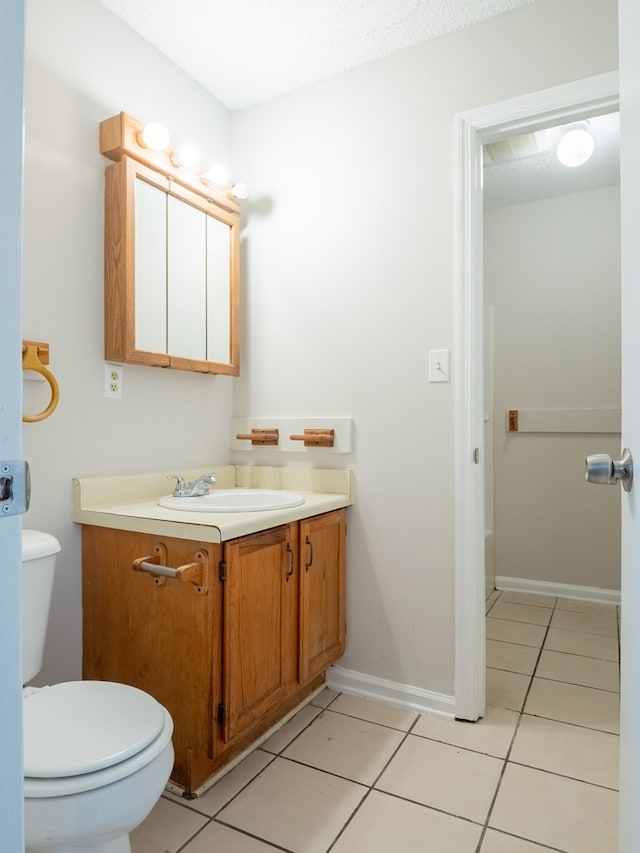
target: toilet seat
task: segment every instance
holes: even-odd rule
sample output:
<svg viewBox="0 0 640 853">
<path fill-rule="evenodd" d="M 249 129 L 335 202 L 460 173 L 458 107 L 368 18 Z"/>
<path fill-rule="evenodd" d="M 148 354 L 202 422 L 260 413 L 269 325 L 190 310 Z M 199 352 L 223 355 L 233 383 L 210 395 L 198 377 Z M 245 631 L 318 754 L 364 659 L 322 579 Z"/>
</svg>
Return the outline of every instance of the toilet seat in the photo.
<svg viewBox="0 0 640 853">
<path fill-rule="evenodd" d="M 24 759 L 25 795 L 36 797 L 60 796 L 103 786 L 131 774 L 151 761 L 170 742 L 173 726 L 169 714 L 155 699 L 134 687 L 117 683 L 96 681 L 79 681 L 62 683 L 40 689 L 24 697 Z"/>
</svg>

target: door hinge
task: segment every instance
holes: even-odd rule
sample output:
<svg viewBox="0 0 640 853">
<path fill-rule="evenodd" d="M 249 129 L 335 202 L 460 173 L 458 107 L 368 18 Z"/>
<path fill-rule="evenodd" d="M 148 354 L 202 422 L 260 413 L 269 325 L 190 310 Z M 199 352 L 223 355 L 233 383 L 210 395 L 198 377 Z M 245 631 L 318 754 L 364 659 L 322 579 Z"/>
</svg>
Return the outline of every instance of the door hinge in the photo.
<svg viewBox="0 0 640 853">
<path fill-rule="evenodd" d="M 220 560 L 219 565 L 219 581 L 226 581 L 227 577 L 227 564 L 226 560 Z"/>
<path fill-rule="evenodd" d="M 0 464 L 0 517 L 22 514 L 28 510 L 30 501 L 30 474 L 28 462 L 22 460 L 2 460 Z"/>
<path fill-rule="evenodd" d="M 226 707 L 224 703 L 220 703 L 218 706 L 217 720 L 220 725 L 224 725 L 226 721 Z"/>
</svg>

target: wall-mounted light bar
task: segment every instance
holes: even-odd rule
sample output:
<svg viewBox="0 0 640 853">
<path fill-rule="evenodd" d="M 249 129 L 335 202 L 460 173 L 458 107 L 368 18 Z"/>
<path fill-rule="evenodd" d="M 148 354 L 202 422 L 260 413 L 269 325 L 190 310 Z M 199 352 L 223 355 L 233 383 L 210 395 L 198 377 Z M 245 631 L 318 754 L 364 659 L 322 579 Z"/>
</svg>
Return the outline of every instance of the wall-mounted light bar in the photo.
<svg viewBox="0 0 640 853">
<path fill-rule="evenodd" d="M 198 194 L 210 196 L 220 205 L 233 212 L 240 212 L 239 201 L 248 198 L 248 187 L 243 182 L 232 183 L 225 168 L 218 164 L 207 166 L 201 163 L 199 154 L 192 146 L 178 147 L 171 145 L 169 132 L 161 123 L 153 122 L 145 125 L 126 113 L 122 112 L 100 123 L 100 150 L 103 155 L 117 162 L 126 155 L 163 174 Z"/>
</svg>

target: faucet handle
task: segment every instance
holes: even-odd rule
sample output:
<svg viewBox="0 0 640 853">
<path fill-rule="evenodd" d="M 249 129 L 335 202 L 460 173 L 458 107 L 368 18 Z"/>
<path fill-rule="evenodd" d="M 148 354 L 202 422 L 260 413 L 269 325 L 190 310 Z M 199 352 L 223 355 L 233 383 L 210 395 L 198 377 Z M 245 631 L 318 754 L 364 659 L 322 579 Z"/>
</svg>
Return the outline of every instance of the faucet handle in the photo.
<svg viewBox="0 0 640 853">
<path fill-rule="evenodd" d="M 173 497 L 180 497 L 184 495 L 187 489 L 187 485 L 184 479 L 181 475 L 167 475 L 168 480 L 176 479 L 176 486 L 173 493 Z"/>
</svg>

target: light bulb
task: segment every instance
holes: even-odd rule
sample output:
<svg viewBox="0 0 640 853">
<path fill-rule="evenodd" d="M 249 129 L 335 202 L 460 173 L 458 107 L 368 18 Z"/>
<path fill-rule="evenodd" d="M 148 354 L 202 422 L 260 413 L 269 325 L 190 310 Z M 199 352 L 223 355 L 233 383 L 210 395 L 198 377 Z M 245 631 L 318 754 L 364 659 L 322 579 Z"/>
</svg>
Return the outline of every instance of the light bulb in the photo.
<svg viewBox="0 0 640 853">
<path fill-rule="evenodd" d="M 227 167 L 222 164 L 215 164 L 208 167 L 202 176 L 203 183 L 212 184 L 216 186 L 221 187 L 228 183 L 229 179 L 229 173 Z"/>
<path fill-rule="evenodd" d="M 171 159 L 174 165 L 179 166 L 183 166 L 187 168 L 192 168 L 198 165 L 200 159 L 200 155 L 197 149 L 192 146 L 187 145 L 172 154 Z"/>
<path fill-rule="evenodd" d="M 236 199 L 243 200 L 247 198 L 249 194 L 247 184 L 243 182 L 238 182 L 232 186 L 230 192 Z"/>
<path fill-rule="evenodd" d="M 151 122 L 145 126 L 141 132 L 137 134 L 137 140 L 142 146 L 156 151 L 162 150 L 168 146 L 170 139 L 170 135 L 168 129 L 162 124 L 158 122 Z"/>
<path fill-rule="evenodd" d="M 582 165 L 589 160 L 593 153 L 594 149 L 594 141 L 593 137 L 585 125 L 583 124 L 570 127 L 563 135 L 558 143 L 556 151 L 556 155 L 560 163 L 571 168 Z"/>
</svg>

